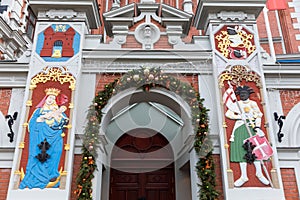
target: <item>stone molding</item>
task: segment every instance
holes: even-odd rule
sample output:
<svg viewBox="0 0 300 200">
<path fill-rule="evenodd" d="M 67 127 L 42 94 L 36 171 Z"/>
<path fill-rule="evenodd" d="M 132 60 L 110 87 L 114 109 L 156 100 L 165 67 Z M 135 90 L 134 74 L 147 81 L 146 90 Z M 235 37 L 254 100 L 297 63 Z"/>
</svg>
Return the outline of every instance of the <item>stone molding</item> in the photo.
<svg viewBox="0 0 300 200">
<path fill-rule="evenodd" d="M 0 49 L 2 52 L 3 57 L 2 60 L 16 60 L 25 52 L 27 48 L 29 48 L 31 44 L 27 43 L 27 42 L 23 37 L 20 32 L 14 29 L 13 30 L 1 16 L 0 18 L 0 34 L 3 41 L 0 45 Z"/>
<path fill-rule="evenodd" d="M 53 19 L 53 17 L 60 19 L 60 20 L 64 18 L 76 20 L 74 17 L 75 12 L 77 13 L 76 17 L 80 19 L 80 22 L 84 17 L 88 25 L 88 28 L 97 28 L 101 25 L 99 11 L 97 3 L 95 0 L 87 0 L 77 1 L 61 0 L 43 1 L 37 0 L 30 0 L 30 5 L 34 13 L 39 17 L 46 16 L 46 12 L 47 13 L 48 17 L 43 20 L 49 19 Z M 84 15 L 82 14 L 78 14 L 80 13 L 84 13 Z M 42 13 L 41 15 L 38 13 Z M 60 13 L 63 12 L 65 13 Z"/>
<path fill-rule="evenodd" d="M 136 29 L 134 34 L 137 41 L 143 45 L 143 49 L 153 49 L 153 45 L 159 40 L 160 36 L 160 31 L 158 27 L 155 24 L 151 23 L 141 23 Z"/>
<path fill-rule="evenodd" d="M 45 16 L 51 19 L 55 19 L 56 18 L 61 19 L 65 18 L 70 19 L 75 18 L 80 13 L 74 12 L 76 11 L 70 9 L 68 10 L 60 10 L 52 9 L 50 10 L 45 12 Z"/>
<path fill-rule="evenodd" d="M 210 16 L 213 15 L 218 15 L 218 13 L 225 12 L 223 11 L 237 13 L 241 12 L 245 13 L 250 16 L 251 16 L 251 21 L 254 15 L 254 24 L 256 19 L 265 5 L 266 1 L 267 0 L 252 0 L 248 1 L 240 0 L 200 0 L 196 11 L 194 21 L 194 25 L 197 29 L 206 30 L 209 20 Z M 238 21 L 243 21 L 239 19 Z"/>
<path fill-rule="evenodd" d="M 162 34 L 166 34 L 168 37 L 168 41 L 174 48 L 179 45 L 184 45 L 182 41 L 182 37 L 188 34 L 190 27 L 192 18 L 192 14 L 190 14 L 180 10 L 164 4 L 150 3 L 144 2 L 137 4 L 130 4 L 126 6 L 119 8 L 114 9 L 108 12 L 103 14 L 105 27 L 106 27 L 107 35 L 111 37 L 114 37 L 113 44 L 117 44 L 121 49 L 121 45 L 126 43 L 127 35 L 129 34 L 133 34 L 136 40 L 143 45 L 143 49 L 153 49 L 153 45 L 157 42 Z M 157 22 L 167 29 L 166 33 L 161 32 L 157 26 L 152 22 L 152 20 Z M 129 31 L 130 27 L 143 20 L 146 21 L 141 24 L 133 31 Z M 135 6 L 140 14 L 136 17 L 134 17 L 135 10 Z"/>
</svg>

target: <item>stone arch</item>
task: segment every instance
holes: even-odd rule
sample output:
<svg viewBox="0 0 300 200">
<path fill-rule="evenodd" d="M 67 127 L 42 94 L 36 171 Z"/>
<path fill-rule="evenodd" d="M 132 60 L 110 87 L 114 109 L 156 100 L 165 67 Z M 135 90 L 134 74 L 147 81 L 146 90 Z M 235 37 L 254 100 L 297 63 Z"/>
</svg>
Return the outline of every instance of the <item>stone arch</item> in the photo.
<svg viewBox="0 0 300 200">
<path fill-rule="evenodd" d="M 87 123 L 83 140 L 82 157 L 80 172 L 77 177 L 77 188 L 75 191 L 79 198 L 91 197 L 93 173 L 97 167 L 96 161 L 98 153 L 97 148 L 100 143 L 106 144 L 102 128 L 100 131 L 100 122 L 103 127 L 108 123 L 110 118 L 105 118 L 108 116 L 112 117 L 112 115 L 106 107 L 112 106 L 110 103 L 115 95 L 132 88 L 136 88 L 137 91 L 143 91 L 144 95 L 134 94 L 130 99 L 134 102 L 139 102 L 143 98 L 149 101 L 152 97 L 154 101 L 163 97 L 170 96 L 180 96 L 188 106 L 184 108 L 190 107 L 190 116 L 186 118 L 192 128 L 186 132 L 193 137 L 187 137 L 184 143 L 193 143 L 190 147 L 194 147 L 196 152 L 201 156 L 196 164 L 197 175 L 201 180 L 202 184 L 199 192 L 202 198 L 213 198 L 218 196 L 215 187 L 215 180 L 214 163 L 212 155 L 212 145 L 209 139 L 207 138 L 209 129 L 208 126 L 208 111 L 203 105 L 204 99 L 201 99 L 190 83 L 183 82 L 174 76 L 162 73 L 160 68 L 149 68 L 141 67 L 140 69 L 136 69 L 128 72 L 120 78 L 104 86 L 104 90 L 97 93 L 92 105 L 90 107 L 87 116 Z M 152 90 L 159 89 L 169 91 L 168 95 L 162 95 L 158 93 L 157 99 L 150 95 Z M 113 106 L 121 112 L 122 107 Z M 162 103 L 169 106 L 173 104 Z M 209 173 L 205 170 L 210 169 Z M 167 98 L 170 100 L 173 98 Z"/>
<path fill-rule="evenodd" d="M 300 144 L 300 134 L 299 136 L 300 128 L 300 102 L 293 107 L 286 117 L 286 120 L 283 121 L 285 121 L 282 132 L 284 133 L 286 138 L 283 138 L 283 141 L 287 141 L 287 145 L 293 147 L 298 147 Z"/>
<path fill-rule="evenodd" d="M 181 97 L 174 93 L 163 89 L 152 89 L 146 93 L 143 90 L 134 88 L 130 88 L 112 97 L 105 108 L 101 111 L 105 114 L 101 122 L 101 134 L 105 134 L 107 138 L 106 131 L 107 127 L 113 116 L 117 113 L 121 111 L 124 107 L 132 105 L 135 103 L 149 102 L 153 102 L 158 103 L 167 107 L 173 111 L 183 120 L 184 126 L 181 131 L 183 142 L 190 142 L 189 137 L 193 136 L 193 126 L 191 122 L 191 110 L 189 106 Z M 161 124 L 157 124 L 160 122 L 156 122 L 156 126 L 152 126 L 151 128 L 156 131 L 160 131 Z M 168 137 L 166 133 L 162 132 L 161 134 L 169 140 L 169 143 L 175 137 L 174 135 Z M 137 126 L 131 126 L 130 122 L 128 122 L 127 126 L 132 127 L 123 131 L 125 132 L 135 128 L 142 128 Z M 113 143 L 118 140 L 118 138 L 122 136 L 122 133 L 121 133 L 111 141 L 109 141 Z M 177 147 L 173 146 L 175 152 L 178 152 L 181 147 Z M 110 151 L 108 151 L 108 155 L 110 155 Z"/>
</svg>

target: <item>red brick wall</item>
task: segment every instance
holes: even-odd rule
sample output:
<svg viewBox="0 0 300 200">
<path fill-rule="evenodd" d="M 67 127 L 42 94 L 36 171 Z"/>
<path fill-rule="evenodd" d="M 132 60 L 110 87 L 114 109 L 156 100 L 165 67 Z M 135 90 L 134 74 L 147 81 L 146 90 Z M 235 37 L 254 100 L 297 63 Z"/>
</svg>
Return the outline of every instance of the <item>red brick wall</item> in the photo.
<svg viewBox="0 0 300 200">
<path fill-rule="evenodd" d="M 126 39 L 126 42 L 123 46 L 122 44 L 122 48 L 135 48 L 142 49 L 142 44 L 138 43 L 133 35 L 128 35 Z"/>
<path fill-rule="evenodd" d="M 96 92 L 103 90 L 105 85 L 110 83 L 114 81 L 116 79 L 122 76 L 121 74 L 98 74 L 96 78 Z M 185 75 L 178 75 L 177 78 L 182 81 L 191 83 L 195 90 L 198 91 L 198 76 L 189 75 L 183 76 Z M 174 76 L 176 76 L 175 74 Z"/>
<path fill-rule="evenodd" d="M 286 10 L 278 11 L 279 16 L 281 25 L 281 28 L 283 33 L 283 37 L 287 53 L 298 53 L 298 46 L 300 46 L 300 41 L 296 41 L 296 34 L 300 33 L 299 29 L 295 29 L 292 24 L 298 21 L 295 18 L 291 19 L 291 13 L 295 12 L 294 11 L 294 8 L 287 8 Z M 268 14 L 271 28 L 272 36 L 275 37 L 279 37 L 279 31 L 275 14 L 275 11 L 269 11 Z M 263 12 L 262 12 L 258 18 L 257 20 L 257 24 L 260 38 L 267 38 L 267 34 L 265 26 L 265 22 Z M 281 43 L 274 43 L 275 47 L 275 50 L 276 54 L 282 54 L 282 50 Z M 264 49 L 268 52 L 270 52 L 268 44 L 263 44 Z M 288 6 L 288 2 L 292 2 L 292 0 L 285 0 Z"/>
<path fill-rule="evenodd" d="M 287 116 L 289 112 L 294 106 L 300 102 L 300 90 L 280 90 L 280 96 L 283 110 L 283 114 L 286 116 Z"/>
<path fill-rule="evenodd" d="M 81 159 L 82 159 L 82 155 L 76 155 L 74 156 L 73 167 L 73 174 L 71 188 L 71 193 L 70 200 L 76 200 L 76 196 L 77 197 L 74 193 L 74 191 L 75 191 L 77 187 L 76 182 L 76 177 L 79 171 L 80 167 Z"/>
<path fill-rule="evenodd" d="M 282 178 L 285 195 L 286 200 L 299 200 L 299 193 L 296 180 L 295 173 L 294 169 L 288 168 L 282 168 L 281 171 Z"/>
<path fill-rule="evenodd" d="M 222 176 L 221 164 L 220 155 L 214 154 L 216 155 L 213 155 L 214 160 L 215 164 L 216 181 L 216 188 L 219 193 L 220 194 L 218 199 L 220 200 L 224 199 L 223 189 Z"/>
<path fill-rule="evenodd" d="M 112 82 L 116 79 L 122 76 L 121 75 L 121 74 L 116 75 L 114 74 L 100 74 L 96 76 L 96 92 L 103 90 L 106 84 L 108 84 Z"/>
<path fill-rule="evenodd" d="M 11 170 L 11 169 L 0 169 L 0 175 L 1 173 L 0 180 L 0 200 L 6 200 L 7 194 L 9 183 L 10 176 Z"/>
<path fill-rule="evenodd" d="M 0 111 L 4 114 L 2 115 L 6 115 L 8 112 L 9 107 L 10 103 L 12 89 L 6 89 L 2 88 L 4 89 L 0 89 L 0 100 L 1 98 L 0 105 Z"/>
</svg>

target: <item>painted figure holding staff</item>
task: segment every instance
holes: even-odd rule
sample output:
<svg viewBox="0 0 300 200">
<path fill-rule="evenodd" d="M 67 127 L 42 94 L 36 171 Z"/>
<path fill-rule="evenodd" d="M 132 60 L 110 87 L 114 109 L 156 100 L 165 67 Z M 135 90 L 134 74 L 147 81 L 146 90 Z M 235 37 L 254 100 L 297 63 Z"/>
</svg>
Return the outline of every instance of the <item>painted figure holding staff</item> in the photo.
<svg viewBox="0 0 300 200">
<path fill-rule="evenodd" d="M 262 130 L 260 129 L 261 125 L 261 121 L 263 114 L 260 109 L 256 102 L 250 99 L 250 94 L 254 93 L 253 89 L 248 86 L 238 86 L 234 92 L 234 90 L 229 81 L 228 83 L 229 87 L 225 92 L 223 96 L 223 102 L 228 109 L 225 114 L 226 117 L 230 119 L 235 120 L 235 124 L 232 131 L 229 141 L 230 141 L 230 162 L 235 162 L 239 163 L 240 168 L 241 172 L 241 176 L 234 183 L 234 187 L 239 187 L 246 183 L 249 179 L 247 173 L 247 161 L 245 157 L 247 153 L 244 147 L 245 142 L 250 139 L 254 144 L 254 148 L 252 152 L 255 156 L 253 161 L 256 171 L 256 176 L 260 182 L 266 185 L 272 184 L 269 175 L 265 166 L 264 165 L 263 160 L 267 159 L 272 155 L 266 155 L 273 151 L 267 150 L 265 153 L 264 148 L 270 148 L 270 146 L 265 147 L 265 145 L 269 145 Z M 267 177 L 267 178 L 263 175 L 262 170 L 262 166 Z M 241 97 L 239 101 L 237 100 L 237 96 Z M 263 138 L 262 144 L 260 139 L 260 138 Z M 260 155 L 264 155 L 263 157 Z"/>
</svg>

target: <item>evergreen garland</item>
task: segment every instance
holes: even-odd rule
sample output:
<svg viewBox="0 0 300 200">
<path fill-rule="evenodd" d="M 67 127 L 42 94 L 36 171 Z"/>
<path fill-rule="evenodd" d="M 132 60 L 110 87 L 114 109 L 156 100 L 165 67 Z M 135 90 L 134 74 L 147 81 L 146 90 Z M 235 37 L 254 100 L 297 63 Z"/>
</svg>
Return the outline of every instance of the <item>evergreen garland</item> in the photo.
<svg viewBox="0 0 300 200">
<path fill-rule="evenodd" d="M 74 192 L 77 196 L 77 200 L 92 200 L 92 179 L 94 178 L 93 174 L 97 167 L 95 161 L 97 157 L 97 148 L 100 144 L 99 135 L 100 124 L 102 116 L 101 109 L 105 107 L 112 95 L 130 88 L 140 88 L 147 92 L 152 88 L 164 88 L 175 93 L 180 96 L 190 105 L 192 113 L 192 125 L 194 126 L 195 136 L 194 148 L 199 156 L 199 160 L 196 166 L 197 174 L 201 181 L 200 185 L 199 198 L 201 200 L 212 200 L 217 199 L 218 193 L 215 188 L 216 184 L 215 166 L 212 154 L 213 147 L 208 137 L 208 110 L 203 105 L 204 99 L 201 99 L 199 95 L 189 83 L 183 82 L 171 75 L 165 74 L 161 72 L 160 68 L 148 68 L 142 67 L 142 68 L 130 71 L 119 79 L 117 79 L 112 83 L 105 85 L 104 90 L 97 93 L 92 105 L 89 108 L 87 118 L 88 122 L 85 128 L 83 141 L 82 154 L 82 159 L 79 172 L 76 179 L 77 188 Z"/>
</svg>

